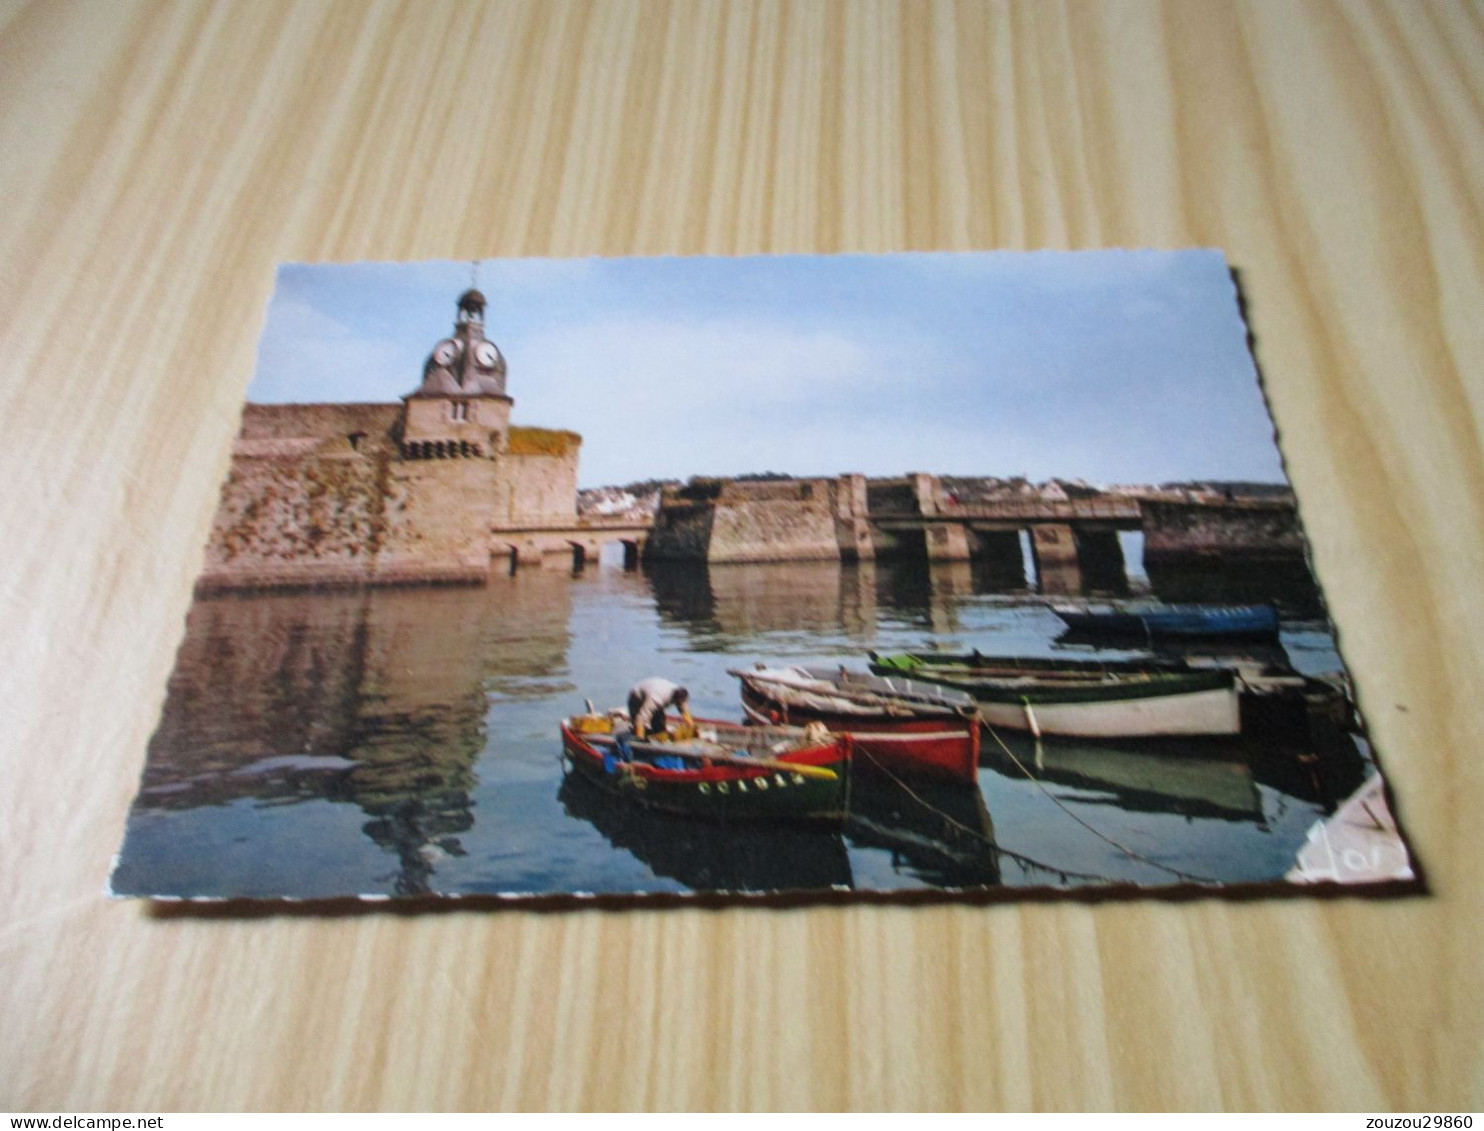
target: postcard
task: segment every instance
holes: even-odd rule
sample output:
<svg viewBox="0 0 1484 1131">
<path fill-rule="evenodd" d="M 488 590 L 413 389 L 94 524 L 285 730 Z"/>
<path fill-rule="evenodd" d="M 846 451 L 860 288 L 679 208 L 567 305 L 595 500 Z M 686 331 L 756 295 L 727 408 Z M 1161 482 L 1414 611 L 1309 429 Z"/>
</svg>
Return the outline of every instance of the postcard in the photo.
<svg viewBox="0 0 1484 1131">
<path fill-rule="evenodd" d="M 351 897 L 981 897 L 1416 889 L 1416 871 L 1352 697 L 1263 396 L 1232 271 L 1218 250 L 538 260 L 282 266 L 184 635 L 110 886 L 114 895 L 176 900 L 318 900 Z"/>
</svg>

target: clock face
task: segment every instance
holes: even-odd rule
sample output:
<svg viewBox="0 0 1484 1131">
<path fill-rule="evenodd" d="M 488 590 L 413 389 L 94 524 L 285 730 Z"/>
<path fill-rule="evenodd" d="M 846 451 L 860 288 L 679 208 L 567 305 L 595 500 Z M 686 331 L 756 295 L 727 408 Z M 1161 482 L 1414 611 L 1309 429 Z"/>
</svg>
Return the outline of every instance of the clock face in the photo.
<svg viewBox="0 0 1484 1131">
<path fill-rule="evenodd" d="M 439 366 L 448 366 L 456 359 L 458 350 L 456 343 L 450 340 L 444 340 L 437 345 L 433 352 L 433 359 Z"/>
<path fill-rule="evenodd" d="M 499 352 L 493 343 L 486 341 L 480 343 L 475 350 L 476 361 L 484 368 L 493 368 L 498 365 L 500 358 Z"/>
</svg>

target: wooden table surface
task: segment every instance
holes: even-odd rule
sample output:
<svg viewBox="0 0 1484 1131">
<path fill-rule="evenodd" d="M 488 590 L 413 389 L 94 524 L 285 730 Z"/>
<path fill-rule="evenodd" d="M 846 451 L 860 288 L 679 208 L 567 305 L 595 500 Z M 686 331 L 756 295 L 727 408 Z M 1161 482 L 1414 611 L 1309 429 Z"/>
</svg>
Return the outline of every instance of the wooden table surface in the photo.
<svg viewBox="0 0 1484 1131">
<path fill-rule="evenodd" d="M 1443 1112 L 1484 1107 L 1481 952 L 1484 498 L 1484 12 L 1460 2 L 684 3 L 9 3 L 0 6 L 0 482 L 0 693 L 0 1109 L 136 1111 L 259 1108 L 1306 1108 Z M 1189 246 L 1222 246 L 1241 270 L 1268 390 L 1346 658 L 1434 894 L 1423 898 L 837 908 L 176 917 L 100 895 L 160 706 L 279 260 Z"/>
</svg>

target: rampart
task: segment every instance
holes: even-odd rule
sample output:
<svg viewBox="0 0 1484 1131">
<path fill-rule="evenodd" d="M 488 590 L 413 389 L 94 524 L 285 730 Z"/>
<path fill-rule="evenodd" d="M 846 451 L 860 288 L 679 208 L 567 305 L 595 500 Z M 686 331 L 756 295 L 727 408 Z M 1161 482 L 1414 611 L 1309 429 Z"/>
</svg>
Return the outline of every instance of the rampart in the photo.
<svg viewBox="0 0 1484 1131">
<path fill-rule="evenodd" d="M 492 556 L 522 554 L 530 562 L 553 550 L 571 553 L 576 543 L 567 538 L 541 539 L 530 536 L 531 528 L 574 527 L 579 435 L 568 431 L 515 427 L 499 450 L 468 457 L 456 444 L 436 445 L 410 459 L 401 441 L 402 406 L 394 404 L 247 405 L 207 547 L 200 589 L 412 583 L 483 583 L 488 577 Z"/>
<path fill-rule="evenodd" d="M 1302 556 L 1305 548 L 1292 496 L 1267 499 L 1237 499 L 1215 498 L 1165 499 L 1140 498 L 1145 557 L 1176 559 L 1225 559 L 1288 558 Z"/>
<path fill-rule="evenodd" d="M 645 553 L 649 559 L 730 562 L 855 560 L 894 555 L 924 556 L 933 561 L 964 561 L 1020 531 L 1028 539 L 1040 570 L 1078 571 L 1092 557 L 1119 557 L 1117 531 L 1143 531 L 1146 558 L 1301 558 L 1303 550 L 1292 494 L 1284 486 L 1262 485 L 1249 494 L 1203 484 L 1101 489 L 1075 481 L 1032 484 L 1020 479 L 946 478 L 915 472 L 902 477 L 875 479 L 853 474 L 835 478 L 743 480 L 698 478 L 664 491 Z"/>
<path fill-rule="evenodd" d="M 645 551 L 648 560 L 683 560 L 725 563 L 855 559 L 863 546 L 867 557 L 872 551 L 863 516 L 864 493 L 857 475 L 837 478 L 744 481 L 696 479 L 682 487 L 665 489 Z"/>
</svg>

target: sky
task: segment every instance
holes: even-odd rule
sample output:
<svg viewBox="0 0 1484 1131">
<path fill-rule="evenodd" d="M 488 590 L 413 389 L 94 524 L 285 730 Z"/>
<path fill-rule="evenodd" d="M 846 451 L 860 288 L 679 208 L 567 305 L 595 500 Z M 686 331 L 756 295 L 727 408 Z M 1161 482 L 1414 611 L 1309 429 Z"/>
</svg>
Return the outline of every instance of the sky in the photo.
<svg viewBox="0 0 1484 1131">
<path fill-rule="evenodd" d="M 654 258 L 294 265 L 280 267 L 248 399 L 257 403 L 394 401 L 416 389 L 431 347 L 452 331 L 457 297 L 474 278 L 487 299 L 486 332 L 507 358 L 513 424 L 568 429 L 582 434 L 581 486 L 619 485 L 640 480 L 772 471 L 802 476 L 855 472 L 1079 478 L 1102 485 L 1209 479 L 1283 482 L 1281 465 L 1224 257 L 1216 250 Z"/>
</svg>

